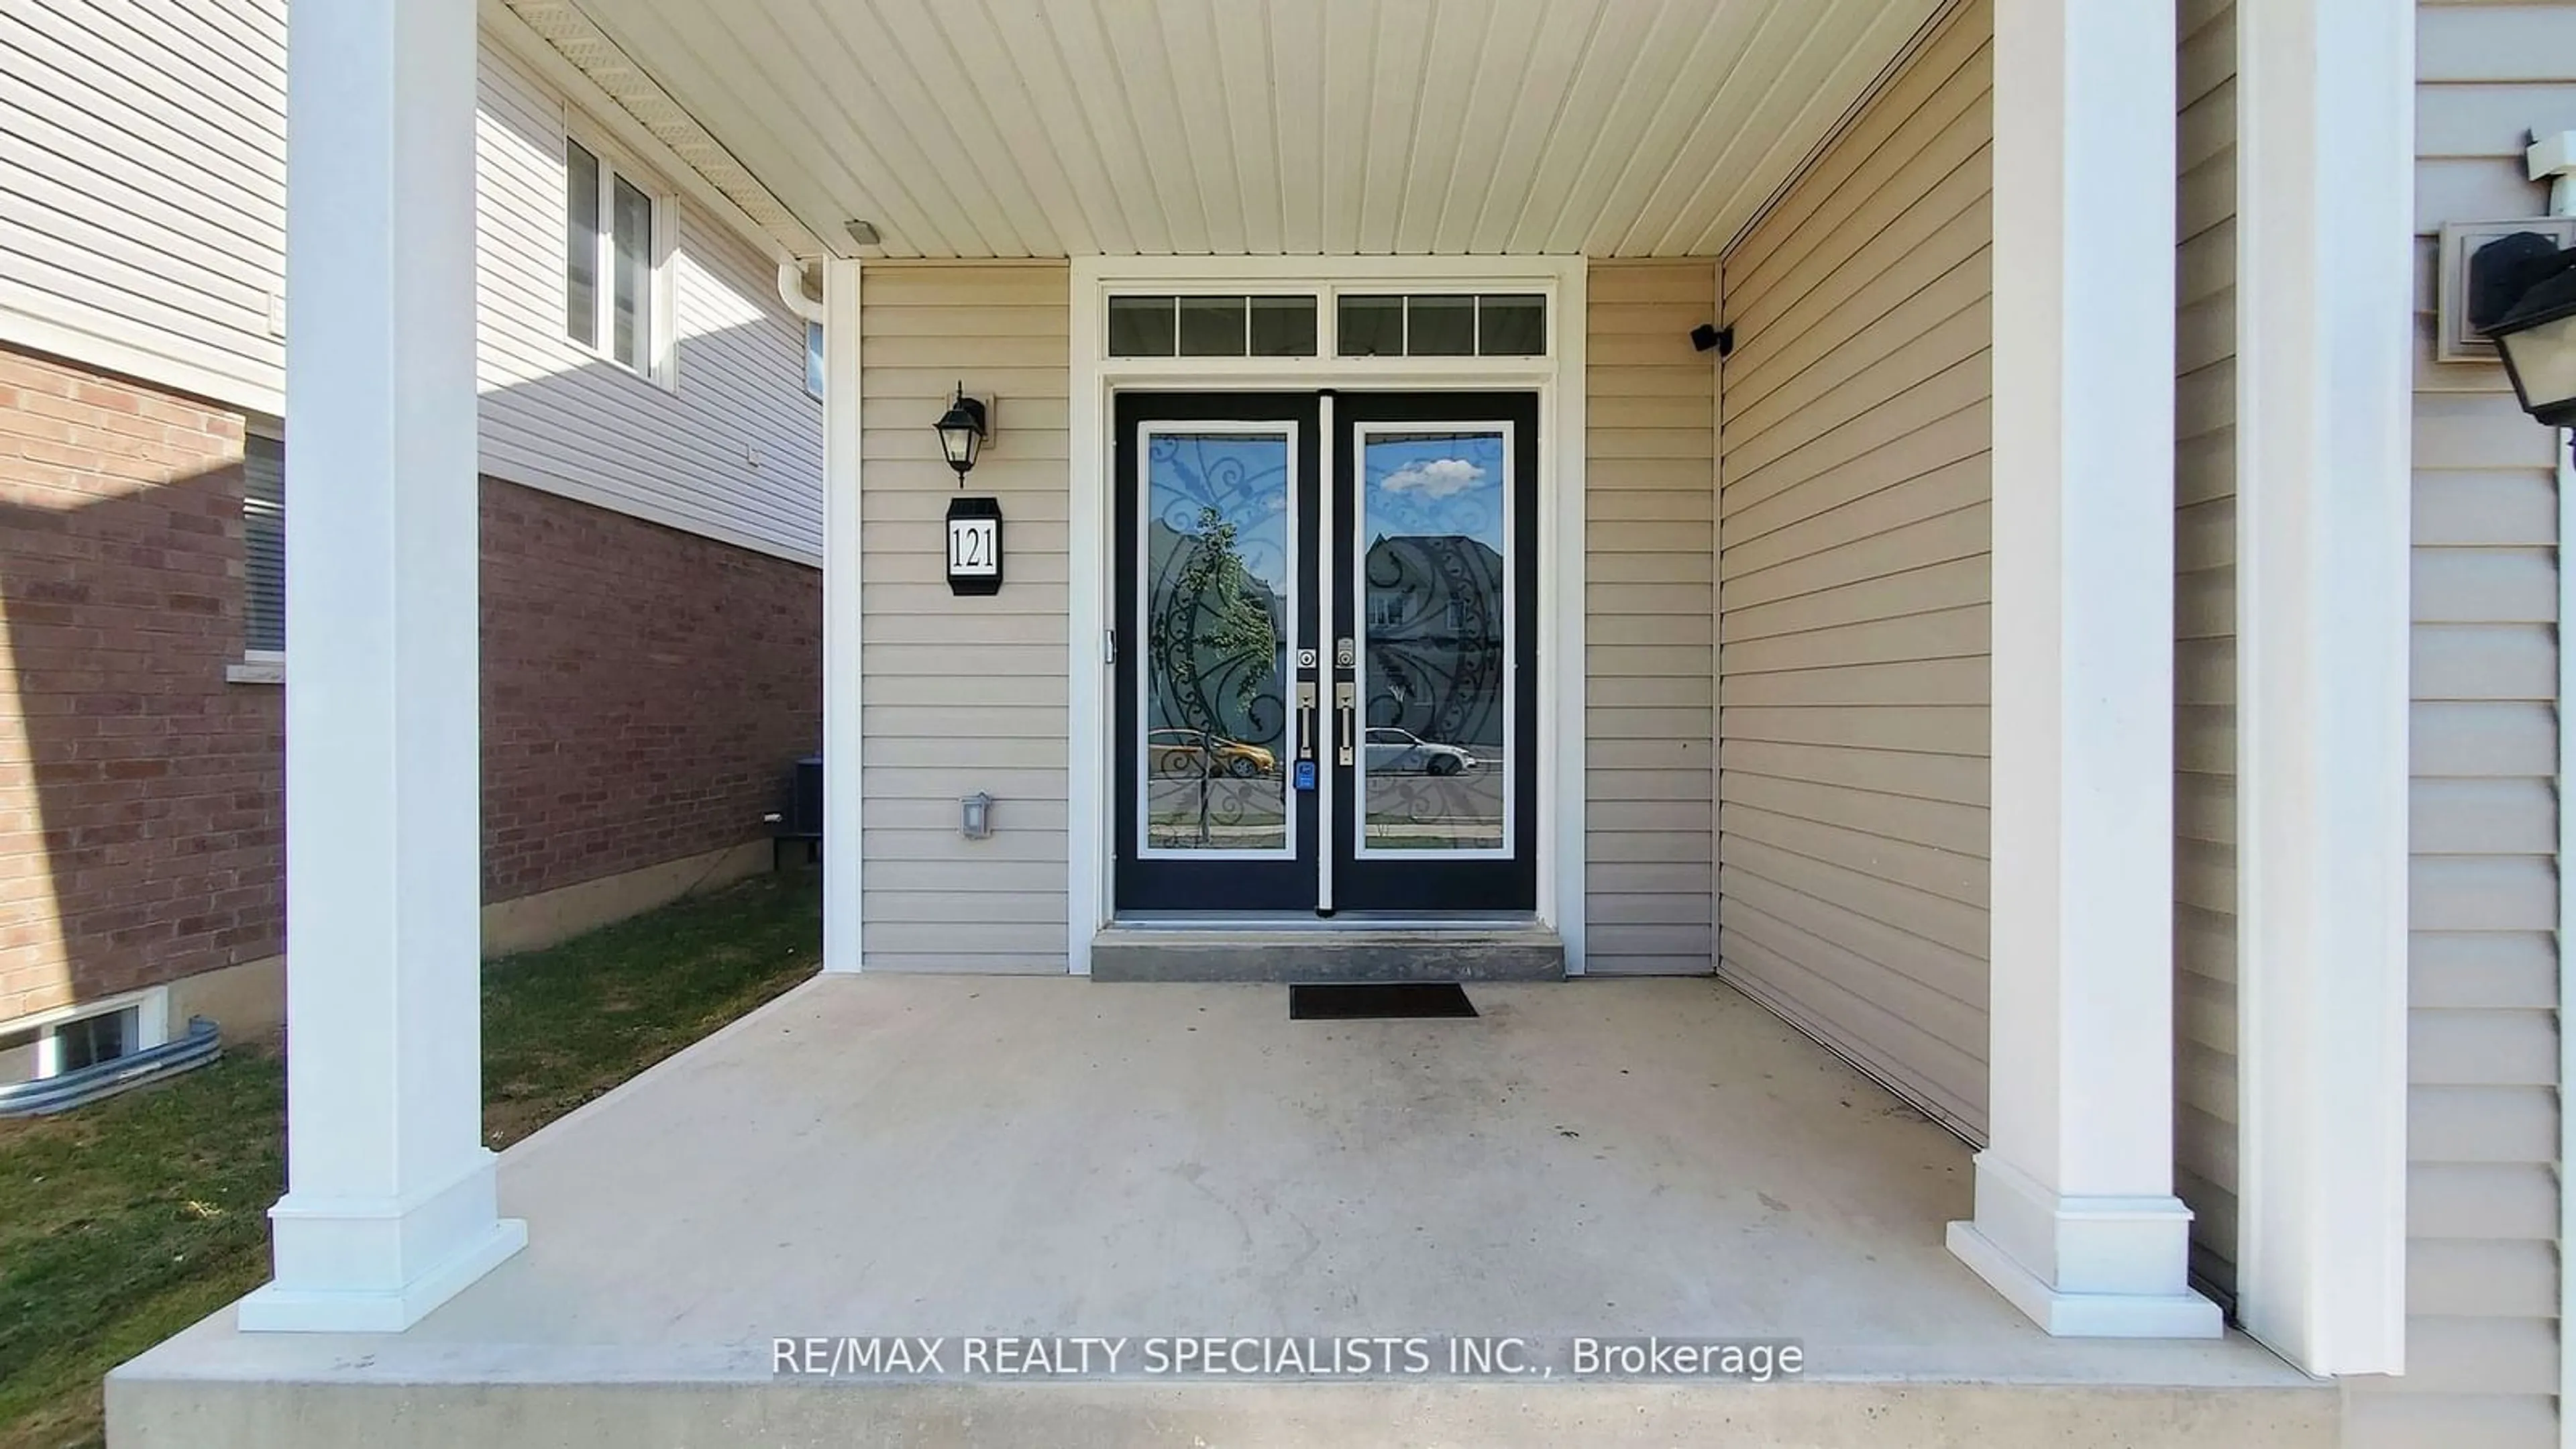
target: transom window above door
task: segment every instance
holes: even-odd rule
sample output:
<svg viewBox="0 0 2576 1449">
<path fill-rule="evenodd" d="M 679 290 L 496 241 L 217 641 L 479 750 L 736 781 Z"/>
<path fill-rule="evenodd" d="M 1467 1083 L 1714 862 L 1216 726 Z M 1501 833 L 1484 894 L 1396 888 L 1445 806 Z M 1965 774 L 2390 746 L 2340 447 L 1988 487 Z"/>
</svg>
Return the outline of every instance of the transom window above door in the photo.
<svg viewBox="0 0 2576 1449">
<path fill-rule="evenodd" d="M 1316 359 L 1320 358 L 1531 359 L 1547 357 L 1550 347 L 1548 298 L 1543 292 L 1350 292 L 1328 287 L 1311 292 L 1195 294 L 1175 291 L 1108 296 L 1105 311 L 1106 353 L 1111 359 L 1208 358 Z"/>
<path fill-rule="evenodd" d="M 1318 353 L 1318 301 L 1314 295 L 1165 295 L 1113 296 L 1107 306 L 1108 350 L 1112 356 L 1126 358 L 1185 357 L 1315 357 Z"/>
<path fill-rule="evenodd" d="M 1538 357 L 1547 353 L 1546 298 L 1538 294 L 1342 294 L 1337 300 L 1337 353 L 1343 357 Z"/>
</svg>

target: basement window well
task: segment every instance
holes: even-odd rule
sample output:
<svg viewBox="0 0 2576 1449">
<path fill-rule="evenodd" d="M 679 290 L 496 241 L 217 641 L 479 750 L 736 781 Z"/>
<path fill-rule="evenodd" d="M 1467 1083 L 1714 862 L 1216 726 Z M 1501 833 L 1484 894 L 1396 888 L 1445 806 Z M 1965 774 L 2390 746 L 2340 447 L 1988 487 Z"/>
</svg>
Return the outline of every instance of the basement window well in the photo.
<svg viewBox="0 0 2576 1449">
<path fill-rule="evenodd" d="M 19 1070 L 0 1070 L 0 1080 L 43 1080 L 133 1055 L 146 1047 L 159 1047 L 170 1032 L 170 993 L 158 986 L 148 990 L 82 1004 L 34 1018 L 0 1036 L 0 1063 Z"/>
<path fill-rule="evenodd" d="M 195 1018 L 176 1039 L 169 1032 L 170 999 L 167 988 L 157 987 L 115 998 L 64 1008 L 0 1028 L 0 1117 L 40 1115 L 65 1110 L 214 1061 L 220 1055 L 220 1036 L 214 1022 Z"/>
<path fill-rule="evenodd" d="M 167 1037 L 168 1002 L 166 988 L 153 989 L 43 1013 L 0 1030 L 0 1083 L 47 1079 L 92 1068 L 161 1044 Z"/>
</svg>

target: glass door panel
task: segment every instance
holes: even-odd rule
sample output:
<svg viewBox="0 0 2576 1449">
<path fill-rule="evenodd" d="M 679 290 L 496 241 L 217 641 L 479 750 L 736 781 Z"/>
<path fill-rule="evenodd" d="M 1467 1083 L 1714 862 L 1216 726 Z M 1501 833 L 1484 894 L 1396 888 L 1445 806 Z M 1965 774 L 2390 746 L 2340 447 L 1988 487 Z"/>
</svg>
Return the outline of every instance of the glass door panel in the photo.
<svg viewBox="0 0 2576 1449">
<path fill-rule="evenodd" d="M 1142 438 L 1146 469 L 1141 560 L 1142 734 L 1130 746 L 1140 752 L 1145 852 L 1221 852 L 1271 856 L 1294 855 L 1289 757 L 1289 636 L 1295 613 L 1293 432 L 1284 424 L 1176 425 L 1165 432 L 1148 423 Z"/>
<path fill-rule="evenodd" d="M 1508 426 L 1452 430 L 1360 425 L 1357 539 L 1362 542 L 1358 677 L 1363 735 L 1357 758 L 1360 856 L 1381 852 L 1506 853 L 1510 846 L 1513 647 L 1511 432 Z"/>
</svg>

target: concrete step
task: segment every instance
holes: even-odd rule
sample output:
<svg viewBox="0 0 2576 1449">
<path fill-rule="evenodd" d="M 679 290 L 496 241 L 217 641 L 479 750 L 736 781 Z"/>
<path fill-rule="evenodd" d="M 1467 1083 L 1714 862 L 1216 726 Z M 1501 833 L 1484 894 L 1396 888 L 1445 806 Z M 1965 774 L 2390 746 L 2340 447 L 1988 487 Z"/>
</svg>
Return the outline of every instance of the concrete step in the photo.
<svg viewBox="0 0 2576 1449">
<path fill-rule="evenodd" d="M 444 1449 L 456 1445 L 629 1449 L 642 1445 L 759 1446 L 763 1449 L 948 1449 L 969 1445 L 1047 1445 L 1054 1449 L 1152 1449 L 1218 1445 L 1232 1449 L 1452 1445 L 1657 1449 L 1682 1444 L 1838 1449 L 1842 1446 L 1976 1446 L 1980 1449 L 2333 1449 L 2340 1409 L 2333 1386 L 2215 1388 L 2133 1384 L 2008 1384 L 1940 1381 L 1745 1383 L 1385 1382 L 818 1382 L 728 1374 L 643 1377 L 604 1350 L 563 1378 L 567 1363 L 521 1364 L 469 1378 L 471 1354 L 453 1357 L 425 1377 L 393 1375 L 354 1349 L 330 1372 L 263 1378 L 240 1370 L 188 1381 L 129 1366 L 110 1377 L 106 1391 L 109 1449 Z"/>
<path fill-rule="evenodd" d="M 1096 982 L 1276 982 L 1343 983 L 1551 981 L 1565 976 L 1564 945 L 1555 930 L 1535 923 L 1445 926 L 1340 924 L 1305 926 L 1190 927 L 1121 924 L 1104 929 L 1092 940 L 1092 978 Z"/>
</svg>

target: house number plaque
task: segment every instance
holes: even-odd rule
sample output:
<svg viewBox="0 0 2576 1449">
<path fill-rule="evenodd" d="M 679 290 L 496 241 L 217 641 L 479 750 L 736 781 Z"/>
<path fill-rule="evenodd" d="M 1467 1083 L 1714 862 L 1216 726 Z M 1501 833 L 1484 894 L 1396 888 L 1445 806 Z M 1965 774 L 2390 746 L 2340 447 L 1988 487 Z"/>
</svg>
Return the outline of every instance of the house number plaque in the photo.
<svg viewBox="0 0 2576 1449">
<path fill-rule="evenodd" d="M 946 576 L 953 595 L 991 595 L 999 593 L 1003 580 L 1003 541 L 1002 514 L 997 499 L 989 497 L 960 497 L 953 500 L 946 511 Z"/>
</svg>

